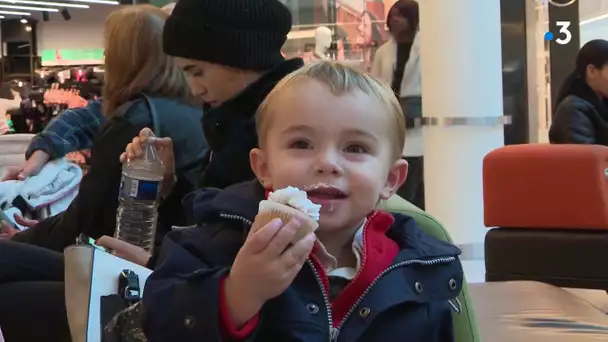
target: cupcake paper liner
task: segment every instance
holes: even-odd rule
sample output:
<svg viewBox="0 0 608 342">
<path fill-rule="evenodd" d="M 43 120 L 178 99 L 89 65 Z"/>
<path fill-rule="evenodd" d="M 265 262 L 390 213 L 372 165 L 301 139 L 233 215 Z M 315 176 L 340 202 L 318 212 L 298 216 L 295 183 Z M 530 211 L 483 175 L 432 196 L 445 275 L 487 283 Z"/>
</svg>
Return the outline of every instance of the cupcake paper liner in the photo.
<svg viewBox="0 0 608 342">
<path fill-rule="evenodd" d="M 258 215 L 256 219 L 262 226 L 267 224 L 275 218 L 280 218 L 284 224 L 288 223 L 291 219 L 295 217 L 301 222 L 301 226 L 294 237 L 291 243 L 295 243 L 310 233 L 315 231 L 318 227 L 318 222 L 306 214 L 296 209 L 283 204 L 265 200 L 260 202 Z"/>
</svg>

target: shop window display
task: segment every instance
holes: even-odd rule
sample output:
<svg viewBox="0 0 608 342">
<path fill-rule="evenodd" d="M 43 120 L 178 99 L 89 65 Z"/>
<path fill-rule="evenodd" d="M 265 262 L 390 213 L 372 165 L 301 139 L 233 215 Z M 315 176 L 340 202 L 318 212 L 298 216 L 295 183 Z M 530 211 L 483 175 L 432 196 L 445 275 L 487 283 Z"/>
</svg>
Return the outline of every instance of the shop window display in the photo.
<svg viewBox="0 0 608 342">
<path fill-rule="evenodd" d="M 288 40 L 283 49 L 284 54 L 287 58 L 302 57 L 307 61 L 312 61 L 318 59 L 334 59 L 357 65 L 367 70 L 371 68 L 372 63 L 376 50 L 389 39 L 385 21 L 388 11 L 396 0 L 280 0 L 291 10 L 294 20 L 294 25 Z M 331 40 L 328 46 L 328 38 L 331 34 Z"/>
</svg>

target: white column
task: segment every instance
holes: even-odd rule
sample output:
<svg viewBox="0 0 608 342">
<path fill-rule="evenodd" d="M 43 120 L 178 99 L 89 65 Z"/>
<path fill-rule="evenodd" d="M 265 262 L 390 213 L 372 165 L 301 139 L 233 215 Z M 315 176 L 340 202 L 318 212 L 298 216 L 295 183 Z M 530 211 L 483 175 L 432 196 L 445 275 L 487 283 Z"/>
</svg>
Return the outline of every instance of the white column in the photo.
<svg viewBox="0 0 608 342">
<path fill-rule="evenodd" d="M 445 225 L 457 245 L 463 247 L 464 259 L 479 254 L 486 231 L 483 224 L 482 173 L 482 159 L 490 151 L 504 144 L 502 124 L 491 126 L 478 121 L 490 122 L 503 116 L 500 0 L 419 0 L 420 18 L 423 114 L 425 122 L 434 121 L 437 125 L 426 125 L 423 130 L 424 146 L 424 166 L 426 210 Z M 456 124 L 449 118 L 455 118 L 462 124 Z"/>
</svg>

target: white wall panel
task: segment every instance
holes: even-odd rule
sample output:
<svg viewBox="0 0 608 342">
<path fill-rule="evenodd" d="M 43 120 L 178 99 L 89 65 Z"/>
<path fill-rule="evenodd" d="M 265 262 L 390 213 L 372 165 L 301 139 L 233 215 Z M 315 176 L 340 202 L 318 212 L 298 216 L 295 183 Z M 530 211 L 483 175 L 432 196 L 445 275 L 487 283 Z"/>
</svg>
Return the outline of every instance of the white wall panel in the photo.
<svg viewBox="0 0 608 342">
<path fill-rule="evenodd" d="M 119 6 L 97 5 L 91 5 L 91 9 L 68 9 L 72 19 L 66 22 L 62 17 L 60 13 L 50 13 L 50 21 L 46 22 L 42 21 L 41 15 L 37 13 L 36 17 L 40 20 L 38 26 L 38 53 L 46 49 L 76 49 L 103 48 L 103 24 L 106 17 L 111 11 L 117 9 Z"/>
</svg>

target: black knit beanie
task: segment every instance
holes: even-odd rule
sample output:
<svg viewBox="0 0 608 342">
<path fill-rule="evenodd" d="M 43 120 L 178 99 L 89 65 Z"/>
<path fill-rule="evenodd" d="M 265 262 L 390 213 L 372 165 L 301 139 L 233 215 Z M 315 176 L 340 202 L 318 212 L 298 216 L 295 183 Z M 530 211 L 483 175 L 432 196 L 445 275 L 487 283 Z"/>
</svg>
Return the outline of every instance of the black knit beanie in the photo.
<svg viewBox="0 0 608 342">
<path fill-rule="evenodd" d="M 198 60 L 250 70 L 265 70 L 272 69 L 284 60 L 281 54 L 281 49 L 286 40 L 292 25 L 292 18 L 290 12 L 279 0 L 179 0 L 164 27 L 163 38 L 164 51 L 169 55 Z"/>
</svg>

